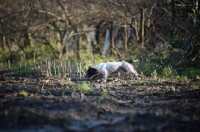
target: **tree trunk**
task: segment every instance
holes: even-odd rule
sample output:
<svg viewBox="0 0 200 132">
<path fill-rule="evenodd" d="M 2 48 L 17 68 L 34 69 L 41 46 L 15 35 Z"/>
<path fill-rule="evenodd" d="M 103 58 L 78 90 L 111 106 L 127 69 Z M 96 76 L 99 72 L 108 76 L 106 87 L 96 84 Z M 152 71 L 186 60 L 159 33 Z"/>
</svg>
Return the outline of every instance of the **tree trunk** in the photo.
<svg viewBox="0 0 200 132">
<path fill-rule="evenodd" d="M 111 41 L 111 55 L 113 55 L 113 51 L 115 46 L 114 45 L 115 42 L 114 41 L 115 37 L 114 39 L 114 31 L 113 24 L 112 22 L 111 26 L 110 30 L 111 29 L 110 33 Z"/>
<path fill-rule="evenodd" d="M 77 38 L 77 44 L 76 53 L 76 57 L 79 61 L 81 59 L 80 54 L 80 48 L 82 41 L 82 39 L 81 34 L 80 36 L 76 36 Z"/>
<path fill-rule="evenodd" d="M 125 53 L 127 51 L 127 47 L 128 37 L 127 25 L 125 25 L 124 28 L 124 43 Z"/>
<path fill-rule="evenodd" d="M 110 45 L 110 30 L 108 29 L 106 29 L 106 34 L 105 38 L 104 45 L 102 53 L 103 57 L 105 55 Z"/>
<path fill-rule="evenodd" d="M 140 35 L 139 39 L 140 37 L 140 46 L 143 50 L 144 46 L 144 25 L 145 27 L 144 23 L 145 15 L 144 17 L 145 10 L 143 6 L 141 9 L 141 19 L 140 28 L 140 32 L 139 37 Z"/>
<path fill-rule="evenodd" d="M 138 26 L 138 22 L 134 19 L 132 17 L 131 28 L 132 28 L 135 35 L 137 41 L 139 42 L 139 35 Z"/>
<path fill-rule="evenodd" d="M 194 46 L 194 50 L 191 56 L 192 56 L 193 59 L 191 60 L 195 61 L 192 63 L 195 63 L 199 65 L 200 64 L 199 59 L 200 61 L 200 43 L 199 45 L 200 41 L 200 32 L 197 28 L 198 31 L 196 35 L 196 39 L 194 40 L 197 40 L 193 43 L 195 43 Z M 200 14 L 198 13 L 197 12 L 196 19 L 197 19 L 196 26 L 198 28 L 200 28 Z M 199 10 L 200 8 L 200 0 L 196 0 L 196 4 L 195 2 L 196 6 L 196 10 Z"/>
<path fill-rule="evenodd" d="M 90 33 L 88 33 L 87 36 L 88 48 L 87 46 L 88 52 L 89 53 L 87 54 L 92 55 L 93 51 L 92 47 L 93 49 L 92 44 L 92 39 Z"/>
<path fill-rule="evenodd" d="M 99 22 L 96 26 L 96 35 L 95 33 L 96 46 L 94 47 L 93 48 L 94 53 L 97 54 L 101 54 L 101 51 L 99 46 L 100 44 L 100 36 L 101 30 L 100 32 L 102 25 L 106 24 L 105 23 L 105 20 L 103 20 L 99 21 Z"/>
<path fill-rule="evenodd" d="M 60 33 L 61 46 L 59 58 L 60 60 L 62 57 L 67 60 L 68 58 L 68 46 L 67 45 L 68 39 L 67 35 L 64 35 L 64 39 L 63 40 L 61 35 Z"/>
<path fill-rule="evenodd" d="M 175 24 L 175 19 L 176 15 L 175 8 L 175 1 L 173 0 L 171 0 L 171 8 L 172 6 L 171 10 L 172 14 L 171 19 L 171 38 L 173 41 L 174 36 Z"/>
</svg>

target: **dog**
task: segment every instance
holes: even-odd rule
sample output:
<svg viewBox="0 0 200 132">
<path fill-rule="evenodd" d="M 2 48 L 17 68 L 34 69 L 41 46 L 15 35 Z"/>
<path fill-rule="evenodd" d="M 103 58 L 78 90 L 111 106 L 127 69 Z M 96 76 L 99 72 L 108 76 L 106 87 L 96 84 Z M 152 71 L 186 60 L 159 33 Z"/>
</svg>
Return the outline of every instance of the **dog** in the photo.
<svg viewBox="0 0 200 132">
<path fill-rule="evenodd" d="M 103 75 L 102 81 L 101 83 L 107 82 L 106 81 L 109 75 L 110 74 L 117 71 L 123 71 L 127 73 L 131 73 L 134 74 L 137 79 L 138 79 L 138 75 L 139 75 L 132 65 L 129 63 L 125 61 L 121 61 L 119 62 L 111 62 L 101 63 L 93 67 L 89 67 L 86 73 L 86 78 L 93 79 L 94 79 L 99 76 L 102 75 Z"/>
</svg>

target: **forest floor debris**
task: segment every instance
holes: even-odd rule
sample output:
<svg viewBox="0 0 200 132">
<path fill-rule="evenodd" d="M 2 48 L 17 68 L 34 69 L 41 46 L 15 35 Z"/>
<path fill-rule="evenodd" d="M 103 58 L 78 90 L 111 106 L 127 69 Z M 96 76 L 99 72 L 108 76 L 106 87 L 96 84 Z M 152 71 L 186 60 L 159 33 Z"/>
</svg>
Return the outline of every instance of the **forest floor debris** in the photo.
<svg viewBox="0 0 200 132">
<path fill-rule="evenodd" d="M 103 84 L 98 83 L 76 78 L 70 80 L 54 77 L 48 78 L 38 75 L 29 74 L 27 75 L 7 75 L 4 79 L 0 79 L 0 131 L 55 131 L 59 132 L 64 131 L 105 131 L 128 131 L 196 131 L 200 130 L 200 88 L 192 89 L 191 85 L 199 86 L 199 82 L 195 82 L 187 83 L 170 80 L 156 80 L 147 77 L 140 80 L 134 80 L 134 78 L 122 77 L 108 82 Z M 86 85 L 86 82 L 90 86 L 90 90 Z M 81 87 L 85 87 L 82 90 Z"/>
</svg>

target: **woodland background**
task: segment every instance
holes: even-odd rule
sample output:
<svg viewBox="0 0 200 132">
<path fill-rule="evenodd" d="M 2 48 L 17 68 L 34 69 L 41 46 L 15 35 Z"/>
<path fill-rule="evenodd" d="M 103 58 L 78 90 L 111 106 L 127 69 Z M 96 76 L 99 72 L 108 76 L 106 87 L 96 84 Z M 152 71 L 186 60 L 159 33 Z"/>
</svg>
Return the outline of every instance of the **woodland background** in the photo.
<svg viewBox="0 0 200 132">
<path fill-rule="evenodd" d="M 19 65 L 28 65 L 32 66 L 47 60 L 58 60 L 76 62 L 83 62 L 84 67 L 100 62 L 123 60 L 133 60 L 137 59 L 141 62 L 138 70 L 150 75 L 152 73 L 161 73 L 165 75 L 169 73 L 178 76 L 186 76 L 199 79 L 200 57 L 200 34 L 199 30 L 200 26 L 200 0 L 111 0 L 13 0 L 0 0 L 0 69 L 6 69 L 12 67 L 16 68 Z"/>
</svg>

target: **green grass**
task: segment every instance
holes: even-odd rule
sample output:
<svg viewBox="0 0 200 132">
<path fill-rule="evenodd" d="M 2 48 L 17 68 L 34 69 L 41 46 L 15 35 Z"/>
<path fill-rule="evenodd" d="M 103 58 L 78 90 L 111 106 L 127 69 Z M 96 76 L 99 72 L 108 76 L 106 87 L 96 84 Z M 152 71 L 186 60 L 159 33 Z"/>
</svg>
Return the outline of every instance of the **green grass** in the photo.
<svg viewBox="0 0 200 132">
<path fill-rule="evenodd" d="M 28 73 L 35 72 L 34 68 L 32 67 L 27 66 L 23 66 L 23 67 L 18 68 L 14 70 L 14 74 L 21 74 Z"/>
<path fill-rule="evenodd" d="M 134 112 L 134 107 L 131 107 L 130 111 L 129 112 L 129 116 L 130 122 L 133 122 L 134 120 L 134 115 L 135 117 Z"/>
<path fill-rule="evenodd" d="M 189 78 L 198 79 L 198 77 L 200 74 L 200 69 L 189 66 L 188 67 L 184 67 L 178 71 L 180 74 L 180 76 L 187 76 Z"/>
<path fill-rule="evenodd" d="M 190 83 L 191 79 L 190 79 L 186 76 L 180 76 L 182 77 L 178 76 L 173 77 L 175 78 L 175 81 L 179 81 L 187 83 Z"/>
<path fill-rule="evenodd" d="M 62 97 L 64 97 L 66 92 L 66 89 L 63 89 L 62 92 Z"/>
<path fill-rule="evenodd" d="M 102 93 L 107 94 L 109 94 L 114 95 L 116 93 L 114 91 L 104 88 L 102 89 Z"/>
<path fill-rule="evenodd" d="M 158 77 L 157 72 L 155 69 L 151 75 L 155 81 Z"/>
<path fill-rule="evenodd" d="M 26 97 L 28 96 L 28 93 L 25 91 L 23 91 L 19 93 L 19 96 Z"/>
<path fill-rule="evenodd" d="M 78 83 L 78 84 L 73 82 L 69 82 L 69 84 L 68 84 L 71 88 L 75 90 L 79 90 L 83 92 L 84 93 L 94 93 L 94 91 L 88 83 L 84 81 L 85 82 Z"/>
<path fill-rule="evenodd" d="M 192 90 L 195 90 L 200 88 L 198 85 L 192 84 L 191 87 Z"/>
<path fill-rule="evenodd" d="M 162 73 L 162 77 L 165 79 L 170 77 L 173 76 L 173 69 L 169 66 L 165 67 L 164 66 Z"/>
<path fill-rule="evenodd" d="M 88 83 L 86 83 L 85 81 L 79 84 L 77 84 L 77 87 L 78 89 L 83 91 L 86 92 L 91 90 L 91 88 Z"/>
<path fill-rule="evenodd" d="M 158 49 L 154 49 L 144 54 L 140 53 L 139 56 L 137 53 L 138 49 L 132 47 L 132 49 L 128 49 L 127 55 L 122 52 L 120 53 L 124 55 L 124 60 L 136 59 L 140 60 L 139 64 L 134 65 L 137 71 L 140 73 L 142 72 L 145 76 L 151 76 L 156 81 L 159 77 L 164 79 L 171 78 L 176 78 L 176 76 L 181 76 L 176 80 L 182 80 L 193 79 L 200 80 L 200 70 L 194 67 L 186 65 L 181 64 L 176 66 L 166 65 L 162 65 L 161 61 L 164 61 L 168 57 L 175 53 L 168 52 L 162 52 Z M 0 46 L 0 60 L 2 64 L 3 61 L 4 67 L 9 67 L 5 64 L 9 61 L 11 62 L 11 70 L 16 74 L 22 74 L 27 73 L 34 72 L 33 63 L 35 59 L 36 64 L 40 64 L 41 61 L 46 62 L 47 60 L 51 60 L 55 59 L 56 62 L 58 62 L 55 58 L 58 58 L 61 46 L 57 44 L 55 39 L 51 37 L 51 45 L 55 50 L 57 54 L 54 55 L 52 49 L 45 45 L 34 41 L 24 49 L 26 51 L 22 52 L 23 51 L 17 52 L 16 50 L 17 48 L 13 44 L 12 53 L 10 53 L 8 49 L 3 52 L 3 50 Z M 81 63 L 82 71 L 86 71 L 89 66 L 93 66 L 97 64 L 109 61 L 116 61 L 120 59 L 116 54 L 112 55 L 107 54 L 104 56 L 97 54 L 92 55 L 88 54 L 87 47 L 88 42 L 83 41 L 81 46 L 81 50 L 80 52 L 81 56 L 81 60 L 76 60 L 76 55 L 74 51 L 69 52 L 69 58 L 66 60 L 59 60 L 59 62 L 62 62 L 68 67 L 68 63 L 70 62 L 71 68 L 73 72 L 76 71 L 77 63 Z M 87 89 L 87 84 L 83 84 L 75 85 L 80 89 Z M 20 66 L 18 65 L 26 63 L 31 66 Z M 55 76 L 61 77 L 61 74 L 57 73 Z M 52 73 L 54 76 L 54 71 L 52 68 Z M 124 76 L 124 74 L 122 73 L 119 75 Z M 165 42 L 169 41 L 167 38 Z M 19 66 L 21 68 L 15 68 Z M 177 74 L 174 74 L 176 70 Z M 145 83 L 143 82 L 137 82 L 140 83 Z"/>
</svg>

